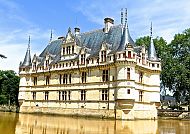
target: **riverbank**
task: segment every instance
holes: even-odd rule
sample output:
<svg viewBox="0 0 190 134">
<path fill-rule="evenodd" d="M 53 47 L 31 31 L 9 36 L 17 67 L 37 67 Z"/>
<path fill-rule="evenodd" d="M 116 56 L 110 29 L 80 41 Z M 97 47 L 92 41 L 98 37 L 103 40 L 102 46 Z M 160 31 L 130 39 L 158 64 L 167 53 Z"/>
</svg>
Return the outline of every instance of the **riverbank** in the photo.
<svg viewBox="0 0 190 134">
<path fill-rule="evenodd" d="M 158 119 L 168 120 L 172 119 L 173 120 L 190 120 L 190 113 L 189 111 L 175 110 L 167 110 L 159 109 L 158 112 Z M 0 105 L 0 111 L 3 112 L 10 112 L 19 113 L 19 108 L 16 106 L 10 106 L 4 105 Z M 69 116 L 73 117 L 73 116 L 85 118 L 100 118 L 104 119 L 105 117 L 90 116 L 86 116 L 72 115 L 66 115 Z M 56 115 L 61 116 L 61 114 L 56 114 L 44 113 L 38 112 L 40 113 L 29 113 L 31 114 L 35 114 L 50 115 Z M 112 118 L 111 118 L 112 120 L 114 119 Z M 64 114 L 63 116 L 65 116 Z"/>
<path fill-rule="evenodd" d="M 171 119 L 186 120 L 190 120 L 190 112 L 189 111 L 175 110 L 167 110 L 159 109 L 158 112 L 158 118 L 161 119 Z"/>
<path fill-rule="evenodd" d="M 18 113 L 19 112 L 19 108 L 16 106 L 10 106 L 4 105 L 0 105 L 0 111 L 3 112 L 13 112 Z"/>
</svg>

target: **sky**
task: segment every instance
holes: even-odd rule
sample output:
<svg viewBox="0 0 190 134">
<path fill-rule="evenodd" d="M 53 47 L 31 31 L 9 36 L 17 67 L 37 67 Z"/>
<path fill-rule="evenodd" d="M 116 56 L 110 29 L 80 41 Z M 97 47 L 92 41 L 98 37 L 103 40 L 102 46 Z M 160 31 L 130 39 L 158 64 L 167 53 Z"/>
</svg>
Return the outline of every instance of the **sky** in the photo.
<svg viewBox="0 0 190 134">
<path fill-rule="evenodd" d="M 112 0 L 106 1 L 102 0 L 34 0 L 0 0 L 0 54 L 7 56 L 7 59 L 0 59 L 0 70 L 13 70 L 18 73 L 19 64 L 24 58 L 27 48 L 29 34 L 31 37 L 31 57 L 35 54 L 39 55 L 48 44 L 51 30 L 53 31 L 53 39 L 57 39 L 57 37 L 66 35 L 68 28 L 80 27 L 81 32 L 85 32 L 97 29 L 100 29 L 104 27 L 104 23 L 103 19 L 106 17 L 110 17 L 114 19 L 115 25 L 120 24 L 120 14 L 121 8 L 127 8 L 128 12 L 128 21 L 130 33 L 134 41 L 135 40 L 140 37 L 150 35 L 150 24 L 153 23 L 153 34 L 154 38 L 158 37 L 162 37 L 169 43 L 175 34 L 183 32 L 185 29 L 190 28 L 190 0 L 118 0 L 120 1 Z"/>
</svg>

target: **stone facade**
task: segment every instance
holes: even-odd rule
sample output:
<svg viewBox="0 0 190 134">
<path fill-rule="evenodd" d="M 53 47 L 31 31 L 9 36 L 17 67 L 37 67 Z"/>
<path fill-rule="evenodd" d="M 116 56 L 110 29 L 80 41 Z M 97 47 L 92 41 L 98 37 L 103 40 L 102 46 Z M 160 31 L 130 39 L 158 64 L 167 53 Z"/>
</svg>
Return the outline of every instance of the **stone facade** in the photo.
<svg viewBox="0 0 190 134">
<path fill-rule="evenodd" d="M 112 18 L 105 18 L 105 28 L 91 32 L 81 33 L 79 28 L 75 28 L 75 32 L 74 35 L 69 27 L 66 37 L 60 37 L 56 40 L 50 40 L 49 44 L 39 56 L 35 55 L 31 61 L 29 46 L 25 57 L 24 62 L 20 64 L 20 87 L 19 92 L 20 112 L 35 113 L 35 112 L 57 114 L 84 116 L 94 116 L 102 118 L 129 119 L 153 119 L 157 118 L 157 108 L 160 102 L 160 75 L 161 67 L 160 60 L 156 57 L 149 57 L 149 54 L 145 47 L 137 47 L 130 36 L 127 23 L 114 26 Z M 152 43 L 149 47 L 155 47 Z M 155 48 L 149 50 L 151 51 L 155 50 Z"/>
</svg>

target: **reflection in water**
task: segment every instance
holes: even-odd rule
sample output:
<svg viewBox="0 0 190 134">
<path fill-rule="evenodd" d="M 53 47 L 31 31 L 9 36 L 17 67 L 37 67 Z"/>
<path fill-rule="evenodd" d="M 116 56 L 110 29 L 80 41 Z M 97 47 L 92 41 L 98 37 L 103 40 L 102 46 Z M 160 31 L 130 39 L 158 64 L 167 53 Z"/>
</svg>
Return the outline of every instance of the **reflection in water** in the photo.
<svg viewBox="0 0 190 134">
<path fill-rule="evenodd" d="M 190 131 L 190 121 L 165 120 L 160 120 L 156 121 L 150 120 L 126 121 L 114 120 L 87 119 L 81 118 L 76 118 L 59 116 L 41 115 L 22 114 L 6 113 L 0 113 L 0 133 L 7 134 L 15 134 L 13 133 L 20 134 L 177 134 L 181 133 L 184 134 L 188 134 Z"/>
</svg>

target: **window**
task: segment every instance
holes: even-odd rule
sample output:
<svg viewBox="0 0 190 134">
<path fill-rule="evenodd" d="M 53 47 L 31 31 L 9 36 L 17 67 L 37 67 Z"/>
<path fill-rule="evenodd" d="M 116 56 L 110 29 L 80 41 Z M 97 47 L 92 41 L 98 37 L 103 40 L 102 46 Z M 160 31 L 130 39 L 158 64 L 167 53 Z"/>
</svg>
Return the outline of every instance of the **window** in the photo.
<svg viewBox="0 0 190 134">
<path fill-rule="evenodd" d="M 72 54 L 74 54 L 74 46 L 72 46 Z"/>
<path fill-rule="evenodd" d="M 99 57 L 97 60 L 97 63 L 99 63 Z"/>
<path fill-rule="evenodd" d="M 34 100 L 36 100 L 36 92 L 32 92 L 33 101 Z"/>
<path fill-rule="evenodd" d="M 142 64 L 145 64 L 145 55 L 146 54 L 142 53 Z"/>
<path fill-rule="evenodd" d="M 141 71 L 139 74 L 139 82 L 142 83 L 143 77 L 143 73 Z"/>
<path fill-rule="evenodd" d="M 110 62 L 112 59 L 111 55 L 109 58 Z"/>
<path fill-rule="evenodd" d="M 131 58 L 131 51 L 128 51 L 128 58 Z"/>
<path fill-rule="evenodd" d="M 120 60 L 121 55 L 119 53 L 118 57 Z"/>
<path fill-rule="evenodd" d="M 66 48 L 67 54 L 71 54 L 71 46 L 69 46 Z"/>
<path fill-rule="evenodd" d="M 123 53 L 123 58 L 126 58 L 126 53 Z"/>
<path fill-rule="evenodd" d="M 94 59 L 91 59 L 91 63 L 94 64 Z"/>
<path fill-rule="evenodd" d="M 59 84 L 62 84 L 62 75 L 60 73 L 59 78 Z"/>
<path fill-rule="evenodd" d="M 85 64 L 85 59 L 86 55 L 85 54 L 81 54 L 81 64 Z"/>
<path fill-rule="evenodd" d="M 130 68 L 127 68 L 127 80 L 130 80 Z"/>
<path fill-rule="evenodd" d="M 36 70 L 36 62 L 34 62 L 33 65 L 33 70 Z"/>
<path fill-rule="evenodd" d="M 101 51 L 101 60 L 102 62 L 106 62 L 106 51 L 104 50 L 105 51 Z"/>
<path fill-rule="evenodd" d="M 130 89 L 127 89 L 127 94 L 130 94 Z"/>
<path fill-rule="evenodd" d="M 49 65 L 49 60 L 46 60 L 45 62 L 45 66 L 48 67 Z"/>
<path fill-rule="evenodd" d="M 59 100 L 61 100 L 61 91 L 59 91 Z"/>
<path fill-rule="evenodd" d="M 81 100 L 86 100 L 86 91 L 85 90 L 81 90 Z"/>
<path fill-rule="evenodd" d="M 68 91 L 68 100 L 71 100 L 71 91 Z"/>
<path fill-rule="evenodd" d="M 152 67 L 155 67 L 155 64 L 152 64 Z"/>
<path fill-rule="evenodd" d="M 63 55 L 65 55 L 65 48 L 63 46 Z"/>
<path fill-rule="evenodd" d="M 49 85 L 50 83 L 50 76 L 46 76 L 46 85 Z"/>
<path fill-rule="evenodd" d="M 70 73 L 69 75 L 69 83 L 71 83 L 72 78 Z"/>
<path fill-rule="evenodd" d="M 67 91 L 62 91 L 62 100 L 67 100 Z"/>
<path fill-rule="evenodd" d="M 45 100 L 49 100 L 48 99 L 49 92 L 47 90 L 45 93 Z"/>
<path fill-rule="evenodd" d="M 67 74 L 64 74 L 63 79 L 63 84 L 67 84 L 67 80 L 68 76 Z"/>
<path fill-rule="evenodd" d="M 139 91 L 139 101 L 141 101 L 142 103 L 143 99 L 143 91 Z"/>
<path fill-rule="evenodd" d="M 102 90 L 102 100 L 108 100 L 108 90 Z"/>
<path fill-rule="evenodd" d="M 157 68 L 159 68 L 159 64 L 157 64 Z"/>
<path fill-rule="evenodd" d="M 34 85 L 37 85 L 37 77 L 34 77 L 34 82 L 33 80 Z"/>
<path fill-rule="evenodd" d="M 86 74 L 86 72 L 82 72 L 82 78 L 81 76 L 82 83 L 86 83 L 87 72 Z"/>
<path fill-rule="evenodd" d="M 102 76 L 102 80 L 103 82 L 107 82 L 109 79 L 108 80 L 109 75 L 108 72 L 110 71 L 106 70 L 103 70 Z"/>
</svg>

